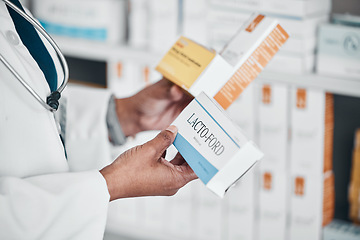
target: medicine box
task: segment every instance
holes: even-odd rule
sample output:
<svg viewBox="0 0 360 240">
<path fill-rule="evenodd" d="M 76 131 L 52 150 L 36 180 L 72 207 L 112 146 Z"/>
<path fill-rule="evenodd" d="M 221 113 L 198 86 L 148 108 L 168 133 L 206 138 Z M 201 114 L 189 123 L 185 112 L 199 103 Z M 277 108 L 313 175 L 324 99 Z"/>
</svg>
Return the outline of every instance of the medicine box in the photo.
<svg viewBox="0 0 360 240">
<path fill-rule="evenodd" d="M 259 204 L 259 240 L 273 240 L 271 239 L 284 240 L 288 238 L 286 238 L 287 216 L 287 208 L 288 204 L 287 197 L 287 188 L 288 180 L 287 174 L 283 171 L 261 169 L 260 179 Z"/>
<path fill-rule="evenodd" d="M 319 90 L 313 90 L 298 88 L 293 88 L 291 95 L 291 137 L 290 150 L 291 171 L 294 172 L 302 171 L 312 175 L 318 175 L 323 174 L 324 170 L 331 170 L 331 159 L 333 146 L 332 143 L 333 121 L 333 97 L 331 94 L 327 94 Z"/>
<path fill-rule="evenodd" d="M 267 18 L 259 14 L 254 14 L 238 31 L 222 50 L 220 54 L 208 49 L 185 37 L 181 37 L 165 55 L 156 68 L 164 77 L 172 81 L 185 89 L 196 97 L 202 90 L 209 96 L 214 98 L 224 109 L 228 108 L 231 104 L 241 93 L 258 75 L 286 41 L 290 37 L 276 20 Z"/>
<path fill-rule="evenodd" d="M 211 4 L 215 7 L 227 7 L 241 11 L 248 12 L 252 12 L 256 11 L 268 14 L 277 15 L 290 16 L 298 18 L 306 18 L 310 16 L 325 14 L 330 12 L 331 8 L 331 0 L 321 0 L 311 1 L 303 0 L 299 1 L 277 0 L 243 0 L 239 1 L 229 0 L 210 0 Z"/>
<path fill-rule="evenodd" d="M 44 0 L 35 0 L 33 3 L 33 10 L 34 14 L 46 30 L 51 34 L 68 37 L 100 41 L 110 43 L 119 43 L 125 41 L 126 29 L 126 0 L 105 0 L 101 1 L 93 0 L 87 0 L 86 3 L 82 0 L 64 0 L 60 1 Z"/>
<path fill-rule="evenodd" d="M 291 173 L 290 215 L 290 220 L 289 239 L 296 240 L 310 239 L 317 240 L 321 240 L 322 228 L 323 206 L 323 184 L 324 180 L 323 173 L 317 176 L 308 174 L 304 172 Z"/>
<path fill-rule="evenodd" d="M 238 239 L 251 240 L 255 238 L 255 233 L 256 229 L 255 218 L 256 216 L 255 211 L 257 207 L 257 185 L 255 179 L 257 176 L 254 170 L 255 170 L 256 166 L 243 177 L 234 185 L 226 196 L 227 212 L 226 212 L 228 223 L 225 228 L 227 233 L 228 239 Z"/>
<path fill-rule="evenodd" d="M 259 124 L 259 145 L 265 155 L 263 160 L 260 165 L 261 170 L 263 168 L 285 173 L 287 169 L 288 159 L 287 148 L 288 150 L 288 128 L 289 124 L 288 120 L 289 104 L 289 95 L 287 86 L 280 84 L 273 84 L 263 83 L 259 90 L 260 99 L 259 104 L 258 120 Z"/>
<path fill-rule="evenodd" d="M 255 96 L 256 85 L 251 85 L 244 90 L 244 91 L 239 97 L 227 110 L 227 112 L 232 120 L 240 127 L 245 134 L 247 136 L 251 139 L 255 140 L 256 136 L 256 118 L 257 102 Z"/>
<path fill-rule="evenodd" d="M 319 29 L 318 47 L 317 64 L 317 73 L 324 75 L 350 78 L 356 80 L 360 80 L 360 28 L 348 26 L 329 24 L 324 24 Z"/>
<path fill-rule="evenodd" d="M 231 186 L 259 160 L 263 157 L 263 153 L 257 148 L 253 142 L 248 140 L 241 131 L 225 114 L 225 113 L 217 103 L 209 98 L 205 93 L 200 93 L 182 112 L 173 123 L 178 129 L 178 133 L 173 144 L 178 150 L 203 183 L 212 191 L 219 196 L 223 197 L 228 188 Z"/>
</svg>

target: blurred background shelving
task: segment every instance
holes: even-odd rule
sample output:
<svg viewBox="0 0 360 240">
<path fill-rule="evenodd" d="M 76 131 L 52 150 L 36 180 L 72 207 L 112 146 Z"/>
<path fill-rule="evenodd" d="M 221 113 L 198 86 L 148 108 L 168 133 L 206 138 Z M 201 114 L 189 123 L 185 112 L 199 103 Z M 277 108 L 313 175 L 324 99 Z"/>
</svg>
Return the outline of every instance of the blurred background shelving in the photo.
<svg viewBox="0 0 360 240">
<path fill-rule="evenodd" d="M 273 173 L 274 180 L 279 177 L 281 187 L 278 199 L 267 193 L 262 178 L 271 169 L 265 164 L 253 169 L 223 201 L 213 196 L 198 182 L 193 182 L 180 191 L 176 196 L 168 198 L 158 197 L 120 200 L 110 204 L 107 228 L 104 239 L 165 239 L 186 240 L 237 239 L 241 240 L 320 239 L 358 239 L 360 233 L 355 234 L 358 228 L 350 228 L 348 192 L 351 176 L 355 129 L 360 128 L 360 78 L 330 73 L 338 67 L 325 64 L 325 74 L 321 69 L 322 57 L 326 56 L 320 46 L 319 28 L 329 24 L 332 15 L 348 13 L 360 17 L 360 0 L 62 0 L 23 0 L 48 31 L 52 34 L 69 61 L 70 76 L 74 82 L 92 86 L 107 88 L 120 97 L 132 95 L 147 85 L 162 78 L 153 68 L 179 35 L 184 35 L 218 51 L 254 10 L 278 19 L 291 34 L 291 40 L 276 56 L 229 112 L 242 129 L 262 147 L 278 148 L 277 141 L 263 141 L 261 130 L 267 124 L 261 121 L 261 115 L 270 118 L 279 114 L 279 122 L 284 124 L 281 138 L 286 142 L 281 157 L 285 158 L 285 170 Z M 333 210 L 335 221 L 323 228 L 321 223 L 307 219 L 310 235 L 295 236 L 291 234 L 294 221 L 291 217 L 294 198 L 290 193 L 294 187 L 290 184 L 293 174 L 289 169 L 293 147 L 293 132 L 288 132 L 293 123 L 292 99 L 297 89 L 305 89 L 309 95 L 316 95 L 321 102 L 327 92 L 334 94 L 334 119 L 332 165 L 335 193 Z M 265 88 L 270 87 L 275 95 L 283 95 L 277 104 L 281 108 L 266 115 L 261 98 Z M 114 157 L 126 149 L 153 137 L 156 132 L 147 132 L 138 135 L 124 146 L 114 149 Z M 353 36 L 349 46 L 355 51 L 346 61 L 360 64 L 360 40 Z M 322 185 L 314 197 L 314 205 L 322 196 L 323 172 L 311 180 Z M 326 114 L 325 109 L 320 107 L 314 121 Z M 280 200 L 272 206 L 265 206 L 271 199 Z M 322 211 L 320 208 L 303 210 L 311 212 Z M 324 131 L 325 127 L 321 125 L 316 131 Z M 359 34 L 360 20 L 355 28 Z M 266 216 L 271 220 L 267 222 L 261 219 Z M 270 208 L 282 210 L 271 212 Z M 175 150 L 171 149 L 169 155 L 174 154 Z M 324 161 L 320 157 L 313 161 Z"/>
<path fill-rule="evenodd" d="M 73 57 L 102 61 L 115 58 L 124 61 L 135 61 L 151 65 L 160 61 L 162 54 L 151 52 L 144 50 L 134 48 L 124 45 L 118 45 L 102 43 L 92 42 L 84 40 L 75 40 L 62 37 L 56 37 L 55 39 L 65 55 Z M 304 88 L 315 88 L 324 90 L 336 94 L 355 97 L 360 97 L 360 81 L 355 79 L 350 79 L 338 77 L 322 76 L 314 73 L 296 74 L 264 71 L 261 75 L 260 80 L 265 79 L 268 81 L 276 83 L 282 83 Z"/>
</svg>

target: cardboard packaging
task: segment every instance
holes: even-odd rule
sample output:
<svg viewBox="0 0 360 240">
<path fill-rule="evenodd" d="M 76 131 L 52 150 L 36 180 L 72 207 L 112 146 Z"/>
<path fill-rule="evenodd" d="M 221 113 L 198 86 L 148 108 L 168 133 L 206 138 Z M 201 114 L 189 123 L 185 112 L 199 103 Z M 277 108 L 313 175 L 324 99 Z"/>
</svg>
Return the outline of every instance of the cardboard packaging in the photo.
<svg viewBox="0 0 360 240">
<path fill-rule="evenodd" d="M 129 21 L 129 34 L 128 41 L 129 45 L 135 48 L 144 48 L 148 47 L 148 41 L 149 33 L 148 29 L 149 15 L 149 8 L 147 0 L 130 0 L 129 5 L 129 17 L 128 15 Z"/>
<path fill-rule="evenodd" d="M 309 175 L 304 172 L 302 173 L 298 172 L 297 174 L 292 174 L 291 179 L 290 216 L 290 224 L 289 239 L 294 240 L 301 240 L 305 239 L 320 240 L 322 232 L 323 199 L 323 183 L 324 179 L 322 173 L 321 175 L 313 176 Z"/>
<path fill-rule="evenodd" d="M 255 237 L 255 211 L 257 199 L 257 187 L 255 179 L 256 175 L 253 167 L 245 176 L 241 178 L 226 196 L 227 212 L 227 216 L 228 224 L 226 224 L 226 228 L 228 238 L 226 239 L 233 240 L 241 239 L 244 240 L 253 240 Z"/>
<path fill-rule="evenodd" d="M 287 208 L 288 204 L 287 199 L 287 174 L 283 173 L 279 171 L 277 172 L 275 171 L 262 169 L 260 177 L 261 181 L 259 199 L 259 227 L 258 231 L 260 240 L 270 240 L 275 239 L 284 240 L 288 238 L 286 238 L 287 216 Z"/>
<path fill-rule="evenodd" d="M 147 27 L 148 29 L 149 35 L 148 39 L 149 43 L 149 49 L 153 52 L 163 54 L 170 48 L 174 41 L 178 38 L 179 30 L 179 25 L 178 18 L 179 20 L 178 4 L 178 0 L 154 0 L 148 1 L 149 11 L 149 19 Z"/>
<path fill-rule="evenodd" d="M 288 158 L 288 137 L 289 119 L 288 115 L 289 111 L 289 95 L 287 86 L 279 84 L 261 84 L 259 91 L 260 95 L 258 119 L 259 119 L 259 145 L 264 153 L 266 155 L 260 165 L 260 169 L 270 169 L 285 175 L 289 163 Z"/>
<path fill-rule="evenodd" d="M 118 97 L 127 97 L 131 96 L 139 91 L 151 82 L 150 77 L 150 68 L 147 66 L 140 65 L 130 61 L 126 62 L 121 61 L 117 60 L 109 60 L 107 64 L 107 80 L 109 89 Z"/>
<path fill-rule="evenodd" d="M 291 36 L 291 38 L 283 45 L 281 52 L 302 54 L 305 53 L 314 52 L 316 46 L 317 32 L 319 24 L 324 23 L 328 21 L 328 15 L 313 16 L 305 19 L 300 19 L 292 17 L 287 17 L 279 15 L 272 16 L 268 16 L 269 18 L 278 19 L 278 20 Z M 249 13 L 240 11 L 240 10 L 217 8 L 212 7 L 209 11 L 208 18 L 209 25 L 208 23 L 210 42 L 210 46 L 217 50 L 224 45 L 236 30 L 239 24 L 243 24 L 252 15 Z"/>
<path fill-rule="evenodd" d="M 244 174 L 259 160 L 263 157 L 262 152 L 257 148 L 253 142 L 248 140 L 226 115 L 224 111 L 212 100 L 204 93 L 201 93 L 187 106 L 172 124 L 178 127 L 178 133 L 173 144 L 178 150 L 203 183 L 212 191 L 219 196 L 223 197 L 228 188 L 232 185 Z"/>
<path fill-rule="evenodd" d="M 204 240 L 213 240 L 224 239 L 224 208 L 223 201 L 200 185 L 198 185 L 197 194 L 195 199 L 197 211 L 197 217 L 196 221 L 197 223 L 196 228 L 194 234 L 196 236 L 195 239 Z"/>
<path fill-rule="evenodd" d="M 195 234 L 196 222 L 197 216 L 198 216 L 195 205 L 194 196 L 197 194 L 196 189 L 199 180 L 196 180 L 186 185 L 177 192 L 175 196 L 167 199 L 166 206 L 162 208 L 166 208 L 166 213 L 168 221 L 165 224 L 166 226 L 165 231 L 170 235 L 175 237 L 173 238 L 189 239 Z M 178 230 L 181 229 L 181 231 Z"/>
<path fill-rule="evenodd" d="M 327 166 L 325 170 L 331 170 L 332 144 L 333 118 L 333 97 L 331 94 L 327 94 L 321 91 L 298 88 L 293 88 L 291 96 L 291 135 L 292 133 L 290 160 L 291 158 L 291 172 L 295 173 L 299 171 L 315 176 L 321 176 L 324 172 L 324 166 Z M 327 158 L 327 162 L 323 160 Z M 325 125 L 327 121 L 329 124 Z"/>
<path fill-rule="evenodd" d="M 253 12 L 255 11 L 262 12 L 268 14 L 278 15 L 289 16 L 300 18 L 305 18 L 311 16 L 318 15 L 322 15 L 330 12 L 331 8 L 331 0 L 309 1 L 301 1 L 267 0 L 244 0 L 240 1 L 226 0 L 211 0 L 211 4 L 215 7 L 224 6 L 243 11 Z"/>
<path fill-rule="evenodd" d="M 334 215 L 335 196 L 334 187 L 334 176 L 332 172 L 333 127 L 334 123 L 333 96 L 322 91 L 302 89 L 292 89 L 291 99 L 291 120 L 292 136 L 290 157 L 291 163 L 291 182 L 292 186 L 291 190 L 290 229 L 290 239 L 321 239 L 321 232 L 322 226 L 328 224 L 332 219 Z"/>
<path fill-rule="evenodd" d="M 256 216 L 256 211 L 258 200 L 258 171 L 257 173 L 258 163 L 245 174 L 231 189 L 226 196 L 227 204 L 227 219 L 228 223 L 226 226 L 227 235 L 229 240 L 236 240 L 240 239 L 245 240 L 251 240 L 255 239 L 256 224 L 255 220 Z M 227 112 L 231 118 L 244 132 L 251 139 L 256 139 L 256 128 L 257 100 L 255 96 L 255 93 L 257 86 L 252 84 L 244 90 L 244 91 L 240 96 L 227 110 Z"/>
<path fill-rule="evenodd" d="M 289 36 L 276 20 L 272 20 L 262 15 L 255 14 L 249 20 L 235 35 L 228 43 L 219 54 L 204 47 L 184 37 L 179 39 L 162 59 L 156 69 L 165 77 L 182 87 L 196 97 L 202 90 L 209 96 L 214 98 L 224 109 L 228 108 L 231 104 L 241 93 L 258 75 L 286 41 Z"/>
<path fill-rule="evenodd" d="M 258 102 L 255 97 L 256 85 L 249 85 L 239 97 L 227 110 L 227 112 L 232 120 L 240 127 L 245 134 L 247 136 L 251 139 L 256 139 L 256 117 Z"/>
<path fill-rule="evenodd" d="M 315 55 L 312 51 L 311 53 L 297 54 L 284 54 L 286 53 L 276 55 L 273 59 L 268 65 L 266 69 L 268 71 L 295 74 L 301 74 L 314 72 L 315 66 Z"/>
<path fill-rule="evenodd" d="M 317 66 L 317 73 L 324 75 L 350 78 L 356 80 L 360 80 L 360 48 L 358 47 L 360 42 L 360 28 L 340 25 L 329 24 L 325 24 L 319 27 Z"/>
<path fill-rule="evenodd" d="M 207 8 L 208 4 L 206 0 L 183 0 L 183 24 L 182 26 L 183 30 L 183 34 L 189 38 L 192 39 L 200 44 L 207 46 L 208 44 L 208 36 L 207 29 L 208 31 L 207 18 Z"/>
<path fill-rule="evenodd" d="M 99 41 L 109 43 L 121 43 L 125 41 L 126 35 L 126 16 L 127 4 L 125 0 L 105 0 L 101 1 L 93 0 L 87 0 L 85 5 L 83 0 L 65 0 L 61 1 L 43 0 L 35 0 L 33 3 L 33 10 L 34 14 L 46 30 L 51 34 L 68 37 Z"/>
</svg>

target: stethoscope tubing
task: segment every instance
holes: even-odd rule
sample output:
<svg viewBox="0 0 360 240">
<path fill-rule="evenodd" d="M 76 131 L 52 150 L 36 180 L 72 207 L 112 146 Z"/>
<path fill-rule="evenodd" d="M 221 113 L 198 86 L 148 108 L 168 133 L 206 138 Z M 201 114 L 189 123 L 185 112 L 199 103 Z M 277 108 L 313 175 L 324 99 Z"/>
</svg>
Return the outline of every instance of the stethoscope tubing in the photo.
<svg viewBox="0 0 360 240">
<path fill-rule="evenodd" d="M 52 38 L 38 22 L 30 16 L 20 9 L 18 7 L 8 0 L 1 0 L 29 22 L 34 26 L 37 31 L 39 31 L 42 36 L 44 36 L 54 49 L 59 59 L 63 69 L 64 77 L 62 83 L 59 87 L 55 92 L 61 93 L 67 85 L 69 77 L 69 71 L 67 63 L 65 58 L 60 49 L 56 43 Z M 36 100 L 48 110 L 54 113 L 57 109 L 52 107 L 43 100 L 35 91 L 20 75 L 10 64 L 0 53 L 0 59 L 4 64 L 12 73 L 27 90 L 34 96 Z"/>
</svg>

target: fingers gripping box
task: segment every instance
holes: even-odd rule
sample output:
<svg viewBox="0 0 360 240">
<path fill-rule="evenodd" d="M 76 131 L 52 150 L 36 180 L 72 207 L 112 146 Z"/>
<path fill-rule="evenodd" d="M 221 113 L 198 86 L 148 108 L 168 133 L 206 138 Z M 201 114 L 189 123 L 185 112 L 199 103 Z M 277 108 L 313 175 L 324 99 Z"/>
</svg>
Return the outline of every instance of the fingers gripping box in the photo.
<svg viewBox="0 0 360 240">
<path fill-rule="evenodd" d="M 178 133 L 173 144 L 205 185 L 218 196 L 223 197 L 228 188 L 232 185 L 244 174 L 259 160 L 263 157 L 263 154 L 252 141 L 249 141 L 237 127 L 226 115 L 219 105 L 202 92 L 186 107 L 173 123 L 178 129 Z"/>
</svg>

